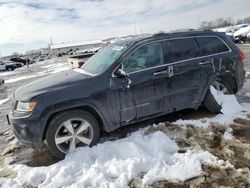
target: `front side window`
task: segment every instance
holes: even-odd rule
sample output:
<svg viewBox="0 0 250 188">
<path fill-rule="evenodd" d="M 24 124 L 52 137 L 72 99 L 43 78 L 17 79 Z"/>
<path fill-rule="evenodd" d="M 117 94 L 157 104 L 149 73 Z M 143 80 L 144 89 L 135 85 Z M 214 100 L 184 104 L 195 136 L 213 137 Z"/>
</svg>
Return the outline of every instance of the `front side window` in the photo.
<svg viewBox="0 0 250 188">
<path fill-rule="evenodd" d="M 153 43 L 141 47 L 133 52 L 123 63 L 123 69 L 126 73 L 130 73 L 153 67 L 164 64 L 164 57 L 163 52 L 162 43 Z"/>
<path fill-rule="evenodd" d="M 197 37 L 196 39 L 199 45 L 200 49 L 199 55 L 202 56 L 210 55 L 220 53 L 229 51 L 229 49 L 222 40 L 216 37 Z"/>
<path fill-rule="evenodd" d="M 166 51 L 166 59 L 167 63 L 170 63 L 185 60 L 197 57 L 198 50 L 198 46 L 196 41 L 192 38 L 186 38 L 184 39 L 178 39 L 168 40 L 163 43 L 165 43 Z"/>
</svg>

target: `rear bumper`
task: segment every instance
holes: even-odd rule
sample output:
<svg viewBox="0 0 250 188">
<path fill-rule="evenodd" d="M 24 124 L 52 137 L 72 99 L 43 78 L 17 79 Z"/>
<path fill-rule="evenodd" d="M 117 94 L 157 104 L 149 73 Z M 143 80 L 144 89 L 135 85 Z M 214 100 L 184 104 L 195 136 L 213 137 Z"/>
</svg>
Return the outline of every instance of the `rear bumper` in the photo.
<svg viewBox="0 0 250 188">
<path fill-rule="evenodd" d="M 16 118 L 11 115 L 11 112 L 8 116 L 7 114 L 7 119 L 10 124 L 14 134 L 19 141 L 24 145 L 33 148 L 38 148 L 42 146 L 43 144 L 43 134 L 42 123 L 38 120 L 30 120 L 26 117 L 20 118 L 21 117 Z"/>
</svg>

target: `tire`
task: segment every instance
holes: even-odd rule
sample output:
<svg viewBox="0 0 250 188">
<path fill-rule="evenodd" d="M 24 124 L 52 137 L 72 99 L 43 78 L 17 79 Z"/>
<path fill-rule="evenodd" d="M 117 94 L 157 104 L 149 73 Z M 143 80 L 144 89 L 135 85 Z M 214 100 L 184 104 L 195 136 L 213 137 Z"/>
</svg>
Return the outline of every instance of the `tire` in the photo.
<svg viewBox="0 0 250 188">
<path fill-rule="evenodd" d="M 10 67 L 9 68 L 8 66 L 7 71 L 12 71 L 14 69 Z"/>
<path fill-rule="evenodd" d="M 220 113 L 222 107 L 221 106 L 215 99 L 210 90 L 210 87 L 209 87 L 206 95 L 203 102 L 206 107 L 211 113 L 215 113 L 216 114 Z M 233 94 L 233 90 L 232 89 L 223 79 L 219 78 L 218 78 L 209 86 L 213 85 L 214 86 L 216 90 L 219 90 L 217 86 L 216 88 L 214 85 L 217 83 L 221 84 L 222 85 L 226 88 L 226 90 L 228 91 L 224 92 L 221 90 L 224 94 Z"/>
<path fill-rule="evenodd" d="M 55 116 L 51 121 L 47 130 L 46 135 L 46 143 L 49 150 L 54 156 L 60 159 L 64 159 L 66 154 L 73 152 L 76 149 L 72 150 L 70 146 L 75 144 L 75 148 L 82 146 L 92 146 L 96 144 L 99 138 L 100 130 L 98 122 L 93 115 L 85 111 L 79 110 L 73 110 L 64 112 L 63 112 Z M 76 133 L 83 127 L 88 127 L 80 134 Z M 64 140 L 67 136 L 67 138 L 71 137 L 71 139 L 67 139 L 66 141 L 62 142 L 62 137 Z M 85 144 L 77 138 L 85 139 Z M 67 128 L 65 127 L 72 127 L 74 131 Z M 83 135 L 84 132 L 87 135 Z"/>
</svg>

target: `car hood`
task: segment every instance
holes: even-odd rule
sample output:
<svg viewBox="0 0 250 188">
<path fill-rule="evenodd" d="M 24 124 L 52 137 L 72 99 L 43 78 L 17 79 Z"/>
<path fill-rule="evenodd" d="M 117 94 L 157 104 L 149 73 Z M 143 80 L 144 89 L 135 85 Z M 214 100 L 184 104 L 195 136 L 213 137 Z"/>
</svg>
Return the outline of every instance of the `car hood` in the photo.
<svg viewBox="0 0 250 188">
<path fill-rule="evenodd" d="M 32 82 L 23 86 L 19 87 L 16 91 L 14 95 L 15 100 L 22 101 L 29 101 L 33 98 L 39 95 L 50 92 L 61 90 L 65 89 L 63 88 L 73 87 L 79 83 L 80 80 L 82 85 L 83 84 L 83 80 L 92 78 L 92 76 L 80 72 L 80 71 L 69 70 L 67 71 L 66 71 L 50 75 Z"/>
</svg>

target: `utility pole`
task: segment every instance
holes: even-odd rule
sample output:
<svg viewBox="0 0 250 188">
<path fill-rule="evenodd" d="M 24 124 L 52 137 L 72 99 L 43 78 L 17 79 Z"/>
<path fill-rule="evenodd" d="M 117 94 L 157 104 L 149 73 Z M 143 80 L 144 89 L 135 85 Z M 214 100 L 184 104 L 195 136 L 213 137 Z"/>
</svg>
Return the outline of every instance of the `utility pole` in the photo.
<svg viewBox="0 0 250 188">
<path fill-rule="evenodd" d="M 197 19 L 197 27 L 199 30 L 200 26 L 200 16 L 198 14 Z"/>
<path fill-rule="evenodd" d="M 143 34 L 143 28 L 141 28 L 141 34 Z"/>
<path fill-rule="evenodd" d="M 50 44 L 53 45 L 52 37 L 50 37 Z"/>
<path fill-rule="evenodd" d="M 136 23 L 134 23 L 134 31 L 136 36 L 137 31 L 135 30 L 137 30 L 136 25 Z"/>
</svg>

